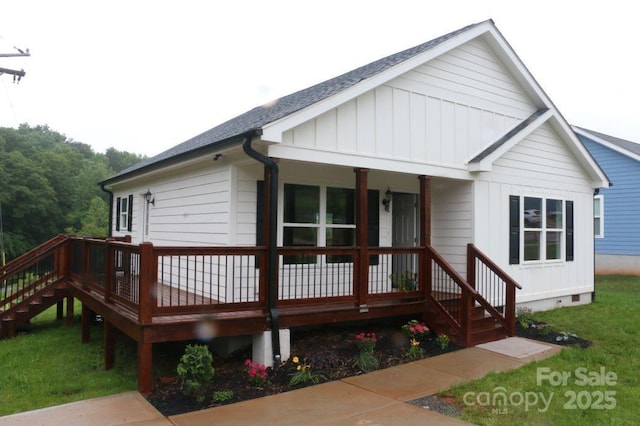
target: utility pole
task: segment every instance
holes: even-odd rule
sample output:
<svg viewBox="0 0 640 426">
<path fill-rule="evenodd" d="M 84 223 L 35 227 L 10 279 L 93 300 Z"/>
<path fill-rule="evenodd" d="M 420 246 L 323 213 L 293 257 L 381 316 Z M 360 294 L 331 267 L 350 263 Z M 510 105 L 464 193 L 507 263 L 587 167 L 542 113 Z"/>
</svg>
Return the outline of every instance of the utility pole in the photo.
<svg viewBox="0 0 640 426">
<path fill-rule="evenodd" d="M 1 67 L 0 68 L 0 75 L 5 74 L 13 75 L 13 79 L 14 83 L 19 83 L 22 77 L 24 77 L 26 74 L 24 70 L 17 70 Z M 13 48 L 18 52 L 4 53 L 0 53 L 0 57 L 26 57 L 30 56 L 29 48 L 24 51 L 16 47 Z"/>
</svg>

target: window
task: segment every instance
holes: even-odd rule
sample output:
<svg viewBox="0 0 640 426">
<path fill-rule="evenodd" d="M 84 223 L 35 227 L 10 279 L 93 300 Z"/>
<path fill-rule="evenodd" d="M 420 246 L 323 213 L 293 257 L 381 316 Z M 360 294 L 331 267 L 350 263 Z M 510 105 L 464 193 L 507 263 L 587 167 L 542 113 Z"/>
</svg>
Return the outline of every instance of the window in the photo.
<svg viewBox="0 0 640 426">
<path fill-rule="evenodd" d="M 593 214 L 594 218 L 594 238 L 604 238 L 604 201 L 602 195 L 598 195 L 594 197 L 594 210 Z"/>
<path fill-rule="evenodd" d="M 517 264 L 521 262 L 559 261 L 564 259 L 568 261 L 573 261 L 573 202 L 550 198 L 510 196 L 510 217 L 509 221 L 510 233 L 509 264 Z M 522 252 L 522 259 L 519 257 Z"/>
<path fill-rule="evenodd" d="M 132 211 L 133 195 L 131 194 L 126 197 L 117 197 L 116 202 L 116 231 L 132 231 Z"/>
<path fill-rule="evenodd" d="M 355 195 L 354 189 L 294 184 L 284 184 L 283 227 L 282 233 L 284 246 L 351 247 L 355 245 L 356 233 Z M 369 244 L 378 244 L 379 222 L 378 202 L 379 192 L 375 190 L 369 190 L 368 195 L 370 202 L 368 207 L 369 235 Z M 284 262 L 288 264 L 297 263 L 317 263 L 317 256 L 286 256 Z M 350 255 L 331 255 L 326 258 L 326 263 L 340 263 L 353 261 Z M 371 256 L 371 263 L 377 262 L 377 256 Z"/>
</svg>

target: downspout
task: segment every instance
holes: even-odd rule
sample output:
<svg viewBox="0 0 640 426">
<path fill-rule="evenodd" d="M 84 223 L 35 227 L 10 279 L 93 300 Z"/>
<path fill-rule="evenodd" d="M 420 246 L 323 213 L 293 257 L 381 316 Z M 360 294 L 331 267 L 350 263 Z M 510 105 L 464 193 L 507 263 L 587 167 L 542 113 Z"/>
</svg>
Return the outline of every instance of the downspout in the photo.
<svg viewBox="0 0 640 426">
<path fill-rule="evenodd" d="M 112 237 L 112 233 L 113 211 L 113 201 L 114 195 L 111 191 L 106 189 L 104 185 L 100 185 L 101 189 L 108 194 L 109 194 L 109 216 L 108 223 L 109 221 L 108 228 L 109 226 L 108 233 L 108 237 Z"/>
<path fill-rule="evenodd" d="M 280 365 L 281 359 L 279 332 L 279 316 L 276 305 L 277 301 L 277 269 L 278 265 L 277 250 L 277 219 L 278 179 L 279 169 L 277 163 L 268 157 L 260 153 L 252 148 L 252 136 L 245 136 L 243 143 L 243 150 L 247 155 L 261 163 L 269 169 L 270 175 L 269 200 L 268 225 L 268 231 L 269 239 L 267 249 L 268 277 L 268 306 L 271 322 L 271 334 L 274 365 L 276 368 Z"/>
</svg>

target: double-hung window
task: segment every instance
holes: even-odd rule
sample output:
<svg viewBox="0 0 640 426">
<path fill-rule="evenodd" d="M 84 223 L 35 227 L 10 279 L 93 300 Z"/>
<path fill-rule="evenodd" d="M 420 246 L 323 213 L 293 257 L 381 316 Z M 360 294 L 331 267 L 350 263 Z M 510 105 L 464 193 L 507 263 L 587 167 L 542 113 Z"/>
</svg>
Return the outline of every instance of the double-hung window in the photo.
<svg viewBox="0 0 640 426">
<path fill-rule="evenodd" d="M 116 231 L 132 231 L 132 211 L 133 195 L 131 194 L 124 197 L 117 197 L 116 202 Z"/>
<path fill-rule="evenodd" d="M 283 238 L 283 246 L 353 247 L 355 243 L 355 193 L 354 189 L 294 184 L 284 184 Z M 287 263 L 317 263 L 317 256 L 288 256 L 283 260 Z M 329 255 L 326 259 L 326 263 L 352 262 L 351 255 Z"/>
<path fill-rule="evenodd" d="M 594 238 L 604 238 L 604 200 L 602 195 L 598 195 L 594 197 Z"/>
<path fill-rule="evenodd" d="M 510 196 L 510 264 L 516 264 L 522 262 L 551 262 L 565 260 L 569 261 L 573 260 L 573 202 L 551 198 Z"/>
</svg>

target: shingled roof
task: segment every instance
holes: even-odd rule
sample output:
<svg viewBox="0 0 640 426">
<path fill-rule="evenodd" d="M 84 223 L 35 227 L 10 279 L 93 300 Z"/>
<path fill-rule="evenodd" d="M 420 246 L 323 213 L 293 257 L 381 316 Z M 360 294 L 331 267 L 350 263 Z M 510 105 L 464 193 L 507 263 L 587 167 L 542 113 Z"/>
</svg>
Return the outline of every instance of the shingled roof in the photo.
<svg viewBox="0 0 640 426">
<path fill-rule="evenodd" d="M 601 139 L 607 142 L 617 146 L 630 152 L 637 155 L 640 155 L 640 144 L 630 141 L 612 136 L 577 126 L 573 126 L 577 129 L 583 130 L 585 132 Z"/>
<path fill-rule="evenodd" d="M 172 148 L 122 171 L 101 183 L 105 184 L 155 168 L 159 168 L 168 163 L 180 160 L 191 155 L 196 155 L 203 151 L 240 141 L 244 135 L 258 134 L 262 127 L 343 91 L 366 79 L 370 78 L 434 47 L 471 29 L 485 22 L 470 25 L 419 45 L 375 61 L 336 77 L 255 108 L 221 124 Z"/>
</svg>

